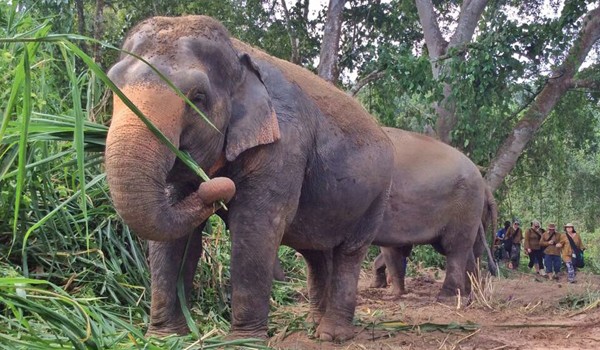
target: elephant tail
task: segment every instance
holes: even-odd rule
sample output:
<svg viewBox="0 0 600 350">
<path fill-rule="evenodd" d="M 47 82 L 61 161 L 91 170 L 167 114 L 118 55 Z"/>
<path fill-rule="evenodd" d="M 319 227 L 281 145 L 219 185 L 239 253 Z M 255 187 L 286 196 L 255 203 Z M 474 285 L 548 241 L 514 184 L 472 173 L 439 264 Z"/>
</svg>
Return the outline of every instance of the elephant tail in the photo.
<svg viewBox="0 0 600 350">
<path fill-rule="evenodd" d="M 498 275 L 498 268 L 488 244 L 485 235 L 485 229 L 483 223 L 481 223 L 478 230 L 478 236 L 476 244 L 481 244 L 485 250 L 487 254 L 488 260 L 488 269 L 491 275 L 496 276 Z"/>
<path fill-rule="evenodd" d="M 492 275 L 496 276 L 498 272 L 498 268 L 488 244 L 488 240 L 486 236 L 486 231 L 491 227 L 492 236 L 496 232 L 498 217 L 497 205 L 490 188 L 485 185 L 485 199 L 484 208 L 482 216 L 482 221 L 478 231 L 478 236 L 477 240 L 482 244 L 488 256 L 488 269 Z M 492 241 L 493 243 L 493 236 Z"/>
</svg>

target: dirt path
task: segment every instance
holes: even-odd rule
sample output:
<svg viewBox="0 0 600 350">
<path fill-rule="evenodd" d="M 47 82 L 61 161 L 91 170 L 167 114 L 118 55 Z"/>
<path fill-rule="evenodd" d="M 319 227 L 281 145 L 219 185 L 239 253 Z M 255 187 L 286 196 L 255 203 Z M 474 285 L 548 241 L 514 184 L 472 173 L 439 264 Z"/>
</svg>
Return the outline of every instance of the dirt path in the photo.
<svg viewBox="0 0 600 350">
<path fill-rule="evenodd" d="M 357 335 L 353 340 L 339 345 L 318 342 L 308 336 L 313 330 L 306 330 L 303 320 L 308 310 L 306 302 L 300 302 L 296 305 L 278 309 L 272 316 L 279 332 L 271 339 L 270 346 L 281 349 L 595 349 L 600 349 L 600 276 L 579 273 L 577 284 L 567 284 L 564 275 L 559 282 L 551 281 L 529 274 L 515 273 L 508 278 L 494 279 L 484 288 L 485 302 L 481 298 L 468 306 L 446 305 L 435 302 L 435 297 L 441 286 L 442 275 L 435 277 L 433 273 L 425 273 L 418 277 L 407 279 L 408 294 L 398 300 L 391 300 L 387 289 L 380 290 L 368 288 L 369 278 L 363 273 L 359 286 L 359 297 L 355 319 Z"/>
</svg>

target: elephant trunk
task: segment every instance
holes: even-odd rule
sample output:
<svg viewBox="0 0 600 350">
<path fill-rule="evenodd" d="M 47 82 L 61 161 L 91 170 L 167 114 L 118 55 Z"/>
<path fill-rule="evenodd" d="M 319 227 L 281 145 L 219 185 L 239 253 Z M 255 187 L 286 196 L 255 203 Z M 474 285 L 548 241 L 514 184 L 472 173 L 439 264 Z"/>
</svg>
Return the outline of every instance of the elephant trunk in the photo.
<svg viewBox="0 0 600 350">
<path fill-rule="evenodd" d="M 107 139 L 106 150 L 106 172 L 111 195 L 116 209 L 126 223 L 139 236 L 144 239 L 160 241 L 173 240 L 189 234 L 215 211 L 214 203 L 219 200 L 229 201 L 235 193 L 235 187 L 232 181 L 226 178 L 216 178 L 202 184 L 196 189 L 182 195 L 172 195 L 173 186 L 166 181 L 175 164 L 176 156 L 147 128 L 143 122 L 115 96 L 113 116 Z M 185 103 L 170 90 L 145 86 L 129 86 L 121 89 L 128 97 L 177 148 L 179 143 L 183 115 L 185 108 Z"/>
</svg>

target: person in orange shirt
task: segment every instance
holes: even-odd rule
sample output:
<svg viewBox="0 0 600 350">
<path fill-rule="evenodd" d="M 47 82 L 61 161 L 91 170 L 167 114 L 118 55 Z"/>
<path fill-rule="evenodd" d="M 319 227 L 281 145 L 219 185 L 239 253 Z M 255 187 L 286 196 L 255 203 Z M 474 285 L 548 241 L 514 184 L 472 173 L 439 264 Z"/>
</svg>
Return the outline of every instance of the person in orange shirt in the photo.
<svg viewBox="0 0 600 350">
<path fill-rule="evenodd" d="M 573 258 L 574 252 L 572 248 L 569 240 L 567 236 L 571 237 L 575 244 L 581 251 L 585 250 L 580 235 L 578 235 L 572 223 L 569 223 L 564 226 L 566 233 L 560 236 L 560 240 L 556 245 L 557 248 L 561 248 L 561 253 L 562 259 L 565 264 L 567 268 L 568 283 L 575 283 L 576 269 L 573 263 Z"/>
</svg>

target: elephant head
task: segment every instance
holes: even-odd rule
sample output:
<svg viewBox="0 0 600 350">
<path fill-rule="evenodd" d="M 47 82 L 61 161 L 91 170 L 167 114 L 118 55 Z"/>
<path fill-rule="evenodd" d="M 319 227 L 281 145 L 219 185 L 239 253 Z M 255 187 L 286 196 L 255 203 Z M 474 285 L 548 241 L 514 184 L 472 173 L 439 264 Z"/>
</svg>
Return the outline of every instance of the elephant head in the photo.
<svg viewBox="0 0 600 350">
<path fill-rule="evenodd" d="M 188 152 L 197 163 L 212 175 L 227 161 L 233 161 L 245 150 L 264 144 L 272 143 L 279 139 L 279 129 L 269 96 L 257 67 L 247 55 L 239 54 L 233 49 L 226 29 L 216 21 L 204 16 L 192 16 L 183 18 L 155 17 L 140 23 L 128 35 L 123 46 L 125 52 L 108 73 L 110 78 L 161 132 L 179 149 Z M 235 192 L 234 182 L 227 178 L 216 178 L 202 184 L 117 96 L 115 96 L 113 114 L 106 145 L 106 169 L 108 182 L 115 207 L 126 223 L 142 238 L 154 240 L 172 240 L 189 234 L 213 213 L 215 200 L 230 200 Z M 164 82 L 149 65 L 128 53 L 142 57 L 165 76 L 207 116 L 215 127 L 211 126 Z"/>
</svg>

